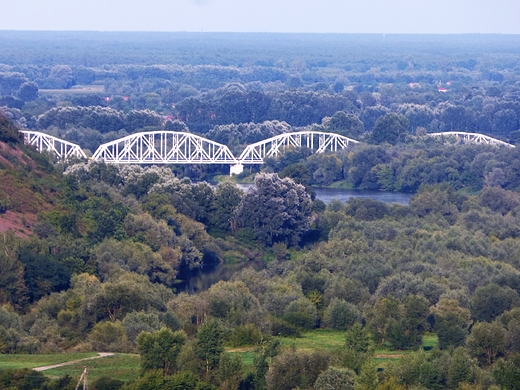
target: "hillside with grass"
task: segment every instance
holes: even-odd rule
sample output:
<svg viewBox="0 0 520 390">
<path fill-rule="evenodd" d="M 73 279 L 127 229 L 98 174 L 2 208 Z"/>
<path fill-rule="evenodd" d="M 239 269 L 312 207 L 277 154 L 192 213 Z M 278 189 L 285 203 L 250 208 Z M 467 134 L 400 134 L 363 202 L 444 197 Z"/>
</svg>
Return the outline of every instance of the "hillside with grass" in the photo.
<svg viewBox="0 0 520 390">
<path fill-rule="evenodd" d="M 9 231 L 18 236 L 28 237 L 32 232 L 34 225 L 38 219 L 38 215 L 49 211 L 54 207 L 59 204 L 61 197 L 59 189 L 60 179 L 55 168 L 48 158 L 23 144 L 23 137 L 14 124 L 10 121 L 0 112 L 0 231 L 4 232 Z"/>
</svg>

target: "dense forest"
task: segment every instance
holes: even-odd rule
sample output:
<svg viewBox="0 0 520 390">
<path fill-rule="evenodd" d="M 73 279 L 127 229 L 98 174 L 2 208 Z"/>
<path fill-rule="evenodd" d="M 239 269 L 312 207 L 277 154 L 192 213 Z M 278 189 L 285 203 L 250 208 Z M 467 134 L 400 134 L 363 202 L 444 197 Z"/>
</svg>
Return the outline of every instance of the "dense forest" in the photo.
<svg viewBox="0 0 520 390">
<path fill-rule="evenodd" d="M 233 34 L 33 33 L 0 32 L 0 256 L 0 353 L 13 355 L 74 352 L 139 353 L 140 377 L 127 383 L 106 376 L 91 384 L 95 389 L 378 389 L 519 389 L 520 374 L 520 151 L 513 147 L 454 143 L 425 136 L 429 133 L 452 130 L 483 133 L 514 144 L 520 139 L 520 40 L 515 36 L 418 36 Z M 75 142 L 91 153 L 102 143 L 136 132 L 158 129 L 192 132 L 228 145 L 237 154 L 247 145 L 275 135 L 305 129 L 317 129 L 358 139 L 361 143 L 337 153 L 314 154 L 304 148 L 290 150 L 238 176 L 254 182 L 245 194 L 232 179 L 223 179 L 224 166 L 118 166 L 92 161 L 55 161 L 24 145 L 19 129 L 35 129 Z M 325 204 L 312 193 L 314 185 L 414 193 L 408 206 L 359 198 Z M 0 369 L 0 389 L 73 389 L 77 378 L 51 378 L 32 370 Z M 331 352 L 288 348 L 282 340 L 320 331 L 343 332 L 344 344 Z M 229 266 L 234 272 L 208 286 L 193 283 L 202 270 L 219 265 Z M 382 363 L 375 352 L 382 348 L 394 357 Z M 254 361 L 246 363 L 236 349 L 252 352 Z M 424 347 L 426 336 L 437 340 L 431 351 Z"/>
</svg>

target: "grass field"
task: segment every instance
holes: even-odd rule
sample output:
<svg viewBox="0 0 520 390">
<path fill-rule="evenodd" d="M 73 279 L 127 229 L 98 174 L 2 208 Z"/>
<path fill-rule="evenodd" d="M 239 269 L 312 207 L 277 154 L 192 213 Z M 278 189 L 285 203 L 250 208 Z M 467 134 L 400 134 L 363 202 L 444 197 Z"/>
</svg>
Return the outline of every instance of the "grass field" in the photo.
<svg viewBox="0 0 520 390">
<path fill-rule="evenodd" d="M 231 355 L 238 354 L 241 356 L 243 364 L 247 367 L 252 367 L 254 363 L 254 351 L 252 347 L 248 348 L 246 348 L 234 349 L 227 352 Z"/>
<path fill-rule="evenodd" d="M 318 329 L 310 332 L 303 332 L 299 338 L 282 338 L 281 341 L 283 347 L 293 347 L 299 350 L 310 351 L 318 350 L 328 352 L 332 352 L 345 344 L 345 331 L 334 331 L 322 329 Z"/>
<path fill-rule="evenodd" d="M 91 352 L 93 353 L 66 353 L 52 354 L 30 355 L 5 354 L 0 355 L 0 369 L 5 369 L 10 368 L 14 369 L 27 368 L 32 368 L 56 364 L 90 357 L 97 356 L 97 353 Z"/>
<path fill-rule="evenodd" d="M 115 354 L 115 355 L 77 363 L 49 370 L 43 371 L 45 375 L 52 377 L 71 376 L 73 380 L 78 380 L 86 365 L 89 373 L 89 381 L 93 381 L 100 377 L 105 376 L 125 381 L 137 379 L 140 370 L 139 363 L 139 356 L 132 354 Z M 332 353 L 345 344 L 345 332 L 318 329 L 314 331 L 302 333 L 302 337 L 296 338 L 281 338 L 280 340 L 283 348 L 292 348 L 305 351 L 320 351 Z M 25 355 L 0 355 L 0 369 L 10 368 L 14 369 L 25 368 L 32 368 L 66 362 L 96 356 L 96 353 L 61 353 L 59 354 Z M 375 351 L 375 356 L 374 360 L 380 367 L 384 367 L 387 362 L 397 359 L 411 351 L 394 351 L 382 346 L 378 346 Z M 226 349 L 231 354 L 240 354 L 246 369 L 253 367 L 254 354 L 253 347 L 246 347 L 237 349 Z M 423 338 L 423 348 L 428 351 L 434 348 L 438 342 L 437 336 L 433 334 L 426 334 Z"/>
<path fill-rule="evenodd" d="M 78 380 L 85 366 L 87 366 L 89 382 L 91 382 L 102 376 L 108 376 L 111 378 L 125 381 L 136 380 L 140 372 L 139 361 L 139 355 L 129 354 L 115 354 L 115 355 L 69 365 L 49 370 L 43 371 L 44 374 L 51 377 L 61 377 L 68 374 L 73 380 Z"/>
<path fill-rule="evenodd" d="M 320 351 L 333 353 L 343 346 L 345 342 L 345 332 L 341 331 L 335 331 L 318 329 L 310 332 L 304 332 L 300 338 L 281 338 L 282 347 L 287 348 L 294 348 L 298 350 L 309 351 Z M 406 354 L 412 351 L 399 351 L 391 350 L 383 346 L 377 346 L 374 355 L 374 361 L 380 364 L 397 359 Z M 253 364 L 254 355 L 253 348 L 231 349 L 230 351 L 232 354 L 236 353 L 240 354 L 245 365 L 249 366 Z M 426 334 L 423 338 L 423 346 L 424 350 L 428 351 L 434 348 L 438 342 L 436 334 Z"/>
</svg>

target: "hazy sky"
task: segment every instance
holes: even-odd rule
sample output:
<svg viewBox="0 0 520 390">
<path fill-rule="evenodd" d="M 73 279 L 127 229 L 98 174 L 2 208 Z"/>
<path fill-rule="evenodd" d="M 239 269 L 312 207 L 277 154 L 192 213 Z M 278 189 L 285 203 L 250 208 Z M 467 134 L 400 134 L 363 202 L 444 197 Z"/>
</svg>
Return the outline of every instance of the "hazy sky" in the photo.
<svg viewBox="0 0 520 390">
<path fill-rule="evenodd" d="M 497 33 L 520 34 L 520 0 L 301 0 L 85 0 L 0 0 L 0 30 L 88 30 L 111 31 L 179 31 L 270 32 L 327 32 L 350 33 Z"/>
</svg>

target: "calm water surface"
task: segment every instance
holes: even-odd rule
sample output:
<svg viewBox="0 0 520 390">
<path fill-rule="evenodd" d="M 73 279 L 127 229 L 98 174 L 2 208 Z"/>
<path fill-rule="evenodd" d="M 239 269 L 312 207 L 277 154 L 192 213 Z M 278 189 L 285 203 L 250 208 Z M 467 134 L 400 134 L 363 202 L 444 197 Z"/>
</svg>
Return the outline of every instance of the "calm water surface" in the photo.
<svg viewBox="0 0 520 390">
<path fill-rule="evenodd" d="M 345 202 L 352 198 L 368 198 L 390 204 L 395 203 L 404 205 L 408 204 L 413 194 L 390 192 L 369 191 L 361 190 L 356 190 L 336 188 L 330 188 L 312 187 L 315 193 L 317 198 L 328 204 L 333 200 L 338 200 Z M 246 192 L 254 184 L 238 184 L 239 188 Z"/>
<path fill-rule="evenodd" d="M 231 264 L 207 264 L 200 269 L 192 270 L 189 276 L 185 275 L 187 281 L 178 285 L 178 291 L 183 291 L 193 293 L 206 290 L 212 285 L 220 280 L 228 280 L 237 272 L 246 267 L 262 268 L 261 264 L 250 262 L 249 263 Z M 346 202 L 351 198 L 368 198 L 390 204 L 401 204 L 405 205 L 409 203 L 412 194 L 388 192 L 368 191 L 331 188 L 315 188 L 314 189 L 317 198 L 328 204 L 333 200 L 338 200 L 342 202 Z M 238 184 L 239 188 L 246 192 L 253 184 Z"/>
</svg>

